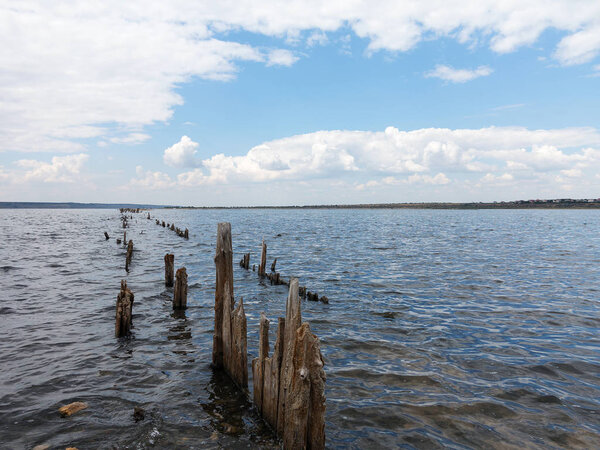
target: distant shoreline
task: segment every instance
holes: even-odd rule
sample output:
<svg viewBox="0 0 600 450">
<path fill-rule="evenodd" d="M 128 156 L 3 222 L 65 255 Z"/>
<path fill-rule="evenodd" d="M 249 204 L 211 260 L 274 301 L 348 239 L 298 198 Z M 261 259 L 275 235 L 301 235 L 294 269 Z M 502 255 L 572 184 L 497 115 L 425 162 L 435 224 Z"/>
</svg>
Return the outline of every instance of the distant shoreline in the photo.
<svg viewBox="0 0 600 450">
<path fill-rule="evenodd" d="M 166 205 L 132 204 L 77 203 L 71 202 L 0 202 L 0 209 L 109 209 L 130 208 L 153 209 L 205 209 L 209 210 L 228 209 L 447 209 L 466 210 L 489 209 L 600 209 L 600 199 L 554 199 L 550 200 L 522 200 L 506 202 L 473 202 L 453 203 L 447 202 L 401 203 L 358 204 L 338 205 L 264 206 L 175 206 Z"/>
</svg>

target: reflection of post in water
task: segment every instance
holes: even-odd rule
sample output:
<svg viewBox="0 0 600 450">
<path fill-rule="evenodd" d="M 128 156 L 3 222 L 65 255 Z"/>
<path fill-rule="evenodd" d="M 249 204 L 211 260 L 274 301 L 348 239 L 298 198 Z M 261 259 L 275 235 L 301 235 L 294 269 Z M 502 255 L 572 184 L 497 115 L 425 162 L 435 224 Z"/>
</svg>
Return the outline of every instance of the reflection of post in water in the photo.
<svg viewBox="0 0 600 450">
<path fill-rule="evenodd" d="M 192 335 L 191 332 L 191 326 L 189 326 L 186 317 L 185 310 L 174 310 L 170 316 L 179 321 L 173 326 L 169 328 L 168 340 L 191 340 Z"/>
<path fill-rule="evenodd" d="M 247 434 L 251 436 L 252 441 L 259 442 L 272 439 L 272 432 L 256 413 L 246 395 L 236 386 L 225 372 L 217 370 L 213 372 L 206 389 L 208 393 L 209 401 L 200 405 L 211 418 L 211 426 L 219 432 L 236 436 Z"/>
</svg>

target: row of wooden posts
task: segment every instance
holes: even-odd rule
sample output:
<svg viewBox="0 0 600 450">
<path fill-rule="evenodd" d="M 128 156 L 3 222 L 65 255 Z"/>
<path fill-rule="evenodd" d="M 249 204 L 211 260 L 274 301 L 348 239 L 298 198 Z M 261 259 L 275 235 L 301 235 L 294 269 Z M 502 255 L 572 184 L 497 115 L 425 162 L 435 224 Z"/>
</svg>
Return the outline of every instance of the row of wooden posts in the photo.
<svg viewBox="0 0 600 450">
<path fill-rule="evenodd" d="M 266 277 L 271 283 L 271 285 L 284 285 L 289 286 L 290 282 L 285 280 L 276 270 L 277 258 L 274 259 L 271 265 L 271 272 L 266 274 L 267 256 L 267 245 L 263 238 L 261 249 L 261 259 L 258 268 L 258 273 L 259 277 Z M 329 300 L 326 295 L 320 296 L 316 293 L 307 290 L 306 286 L 299 286 L 299 295 L 301 298 L 316 302 L 320 301 L 323 303 L 328 304 Z M 245 253 L 239 263 L 242 268 L 249 270 L 250 268 L 250 253 Z M 252 265 L 252 270 L 256 271 L 256 266 Z"/>
<path fill-rule="evenodd" d="M 182 230 L 174 225 L 174 224 L 165 223 L 165 221 L 160 221 L 159 219 L 155 219 L 155 224 L 167 228 L 174 232 L 179 236 L 186 239 L 189 239 L 189 231 L 186 227 L 185 230 Z M 147 218 L 149 221 L 151 218 L 149 212 Z"/>
<path fill-rule="evenodd" d="M 283 449 L 325 448 L 325 398 L 324 391 L 325 381 L 324 362 L 320 349 L 319 339 L 312 333 L 308 323 L 302 323 L 298 279 L 291 277 L 286 305 L 286 318 L 278 318 L 278 325 L 273 353 L 269 357 L 269 321 L 262 312 L 260 318 L 258 357 L 252 360 L 253 386 L 253 401 L 259 413 L 283 441 Z M 218 370 L 223 370 L 244 393 L 248 393 L 247 323 L 242 297 L 236 304 L 234 297 L 233 274 L 233 255 L 230 223 L 218 223 L 215 259 L 216 272 L 212 366 Z M 164 258 L 165 266 L 165 286 L 174 286 L 173 309 L 183 309 L 187 308 L 187 273 L 185 267 L 178 269 L 173 280 L 174 264 L 174 254 L 166 254 Z M 120 337 L 129 335 L 132 327 L 132 311 L 134 295 L 128 287 L 126 281 L 122 280 L 121 289 L 117 297 L 115 335 Z M 259 273 L 264 274 L 266 262 L 266 245 L 263 240 L 263 251 Z"/>
</svg>

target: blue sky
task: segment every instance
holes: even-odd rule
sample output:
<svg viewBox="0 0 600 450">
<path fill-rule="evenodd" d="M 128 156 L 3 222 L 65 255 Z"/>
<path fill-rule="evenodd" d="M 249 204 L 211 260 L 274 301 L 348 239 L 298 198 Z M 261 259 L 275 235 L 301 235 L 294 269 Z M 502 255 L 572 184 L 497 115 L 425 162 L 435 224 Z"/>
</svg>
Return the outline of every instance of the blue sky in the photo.
<svg viewBox="0 0 600 450">
<path fill-rule="evenodd" d="M 516 2 L 415 2 L 352 2 L 345 8 L 296 1 L 281 9 L 276 4 L 236 2 L 223 7 L 182 2 L 173 6 L 133 2 L 126 10 L 118 3 L 72 3 L 63 8 L 40 3 L 0 8 L 0 35 L 6 44 L 0 52 L 0 201 L 59 201 L 144 202 L 195 205 L 303 204 L 426 201 L 478 201 L 564 197 L 600 198 L 600 6 L 597 1 L 531 1 L 526 8 Z"/>
</svg>

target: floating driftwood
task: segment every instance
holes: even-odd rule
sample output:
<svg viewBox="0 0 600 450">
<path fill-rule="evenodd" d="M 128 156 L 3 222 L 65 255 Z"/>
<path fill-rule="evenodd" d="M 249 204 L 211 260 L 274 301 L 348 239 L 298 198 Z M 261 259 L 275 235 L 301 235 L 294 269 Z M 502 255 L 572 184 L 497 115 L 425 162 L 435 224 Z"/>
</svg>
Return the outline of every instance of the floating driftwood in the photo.
<svg viewBox="0 0 600 450">
<path fill-rule="evenodd" d="M 167 287 L 171 287 L 173 286 L 174 274 L 174 255 L 172 254 L 167 254 L 164 256 L 165 268 L 165 286 Z"/>
<path fill-rule="evenodd" d="M 134 295 L 127 285 L 126 280 L 121 280 L 121 289 L 117 297 L 116 308 L 115 337 L 129 336 L 132 324 L 132 308 L 134 300 Z"/>
<path fill-rule="evenodd" d="M 177 310 L 186 309 L 187 307 L 187 291 L 188 287 L 187 282 L 187 275 L 186 268 L 182 267 L 176 271 L 176 278 L 174 291 L 173 304 L 173 309 Z"/>
<path fill-rule="evenodd" d="M 65 405 L 59 408 L 59 412 L 62 417 L 67 417 L 72 415 L 84 409 L 88 408 L 88 404 L 84 402 L 74 402 L 67 405 Z"/>
</svg>

